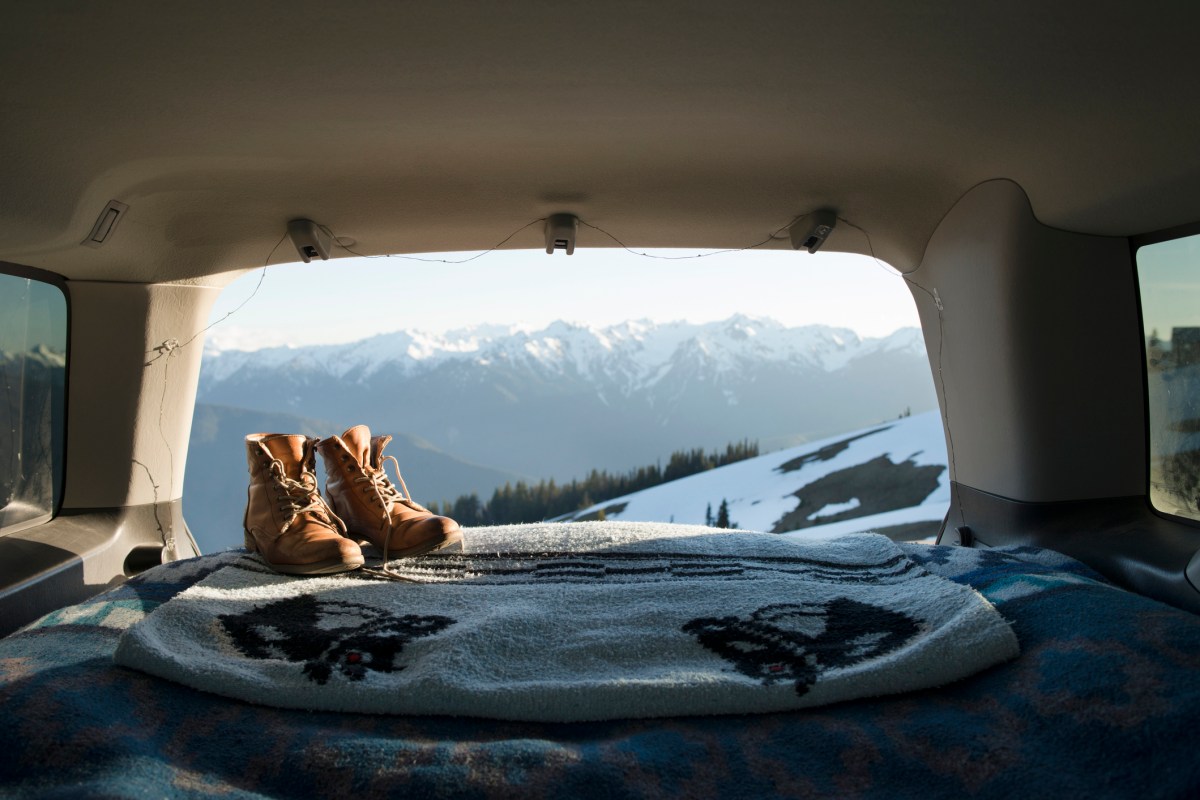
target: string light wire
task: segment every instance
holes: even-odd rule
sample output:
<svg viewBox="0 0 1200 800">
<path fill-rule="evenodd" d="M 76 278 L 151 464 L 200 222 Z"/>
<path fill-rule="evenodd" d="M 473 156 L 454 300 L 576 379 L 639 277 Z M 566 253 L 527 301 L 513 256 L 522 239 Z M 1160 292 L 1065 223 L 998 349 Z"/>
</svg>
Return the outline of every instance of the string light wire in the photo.
<svg viewBox="0 0 1200 800">
<path fill-rule="evenodd" d="M 289 235 L 285 232 L 267 254 L 254 289 L 241 303 L 182 342 L 170 337 L 146 353 L 151 357 L 144 365 L 148 368 L 164 357 L 162 393 L 159 406 L 158 433 L 168 451 L 171 473 L 171 488 L 174 486 L 174 453 L 164 431 L 165 400 L 169 382 L 168 378 L 170 359 L 205 333 L 242 310 L 259 293 L 272 258 Z M 888 275 L 899 278 L 926 295 L 933 301 L 938 314 L 938 337 L 937 374 L 946 423 L 948 453 L 952 478 L 957 476 L 954 447 L 950 423 L 949 401 L 946 392 L 943 367 L 944 305 L 936 290 L 931 291 L 899 271 L 888 267 L 878 258 L 869 231 L 839 215 L 837 220 L 864 234 L 872 260 Z M 790 237 L 780 235 L 813 213 L 808 212 L 796 216 L 761 240 L 743 247 L 723 249 L 688 255 L 660 255 L 633 249 L 608 230 L 578 218 L 579 225 L 591 229 L 613 241 L 618 247 L 635 256 L 658 260 L 690 260 L 749 251 Z M 535 225 L 546 221 L 546 217 L 538 217 L 520 226 L 490 248 L 461 259 L 432 258 L 399 254 L 370 255 L 362 253 L 343 243 L 328 225 L 317 226 L 330 237 L 335 246 L 355 256 L 369 259 L 386 258 L 452 265 L 469 263 L 497 251 L 519 234 Z M 166 531 L 158 515 L 158 485 L 146 464 L 134 459 L 133 463 L 142 467 L 150 481 L 154 495 L 154 512 L 159 531 L 163 538 L 165 554 L 174 552 L 174 540 Z M 960 517 L 965 525 L 965 512 L 960 499 Z"/>
<path fill-rule="evenodd" d="M 253 291 L 236 307 L 218 319 L 193 334 L 183 342 L 173 337 L 165 340 L 147 352 L 147 356 L 155 354 L 143 364 L 148 369 L 161 359 L 165 359 L 162 365 L 162 386 L 158 411 L 157 432 L 167 451 L 170 482 L 168 490 L 174 490 L 174 451 L 164 429 L 165 402 L 170 383 L 169 376 L 171 359 L 206 332 L 242 309 L 257 295 L 262 286 L 271 259 L 287 237 L 286 232 L 268 253 Z M 177 553 L 173 529 L 168 530 L 159 515 L 159 485 L 146 463 L 131 457 L 131 463 L 141 467 L 146 474 L 152 490 L 152 508 L 156 526 L 163 543 L 163 562 L 176 558 Z"/>
<path fill-rule="evenodd" d="M 878 266 L 891 276 L 901 278 L 910 286 L 922 292 L 932 300 L 938 316 L 937 378 L 942 402 L 942 411 L 945 422 L 948 455 L 951 480 L 957 480 L 957 474 L 952 428 L 950 420 L 950 405 L 945 384 L 943 364 L 945 309 L 943 301 L 935 288 L 931 291 L 911 278 L 904 272 L 890 268 L 877 257 L 869 231 L 838 215 L 839 221 L 862 233 L 866 240 L 871 257 Z M 967 527 L 965 506 L 960 494 L 958 507 L 960 522 L 963 527 Z"/>
</svg>

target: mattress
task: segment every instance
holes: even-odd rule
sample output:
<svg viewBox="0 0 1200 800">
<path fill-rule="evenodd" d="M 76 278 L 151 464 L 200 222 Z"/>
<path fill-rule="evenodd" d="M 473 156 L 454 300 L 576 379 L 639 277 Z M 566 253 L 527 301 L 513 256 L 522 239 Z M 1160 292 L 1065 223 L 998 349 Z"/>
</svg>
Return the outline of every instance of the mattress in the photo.
<svg viewBox="0 0 1200 800">
<path fill-rule="evenodd" d="M 1049 550 L 1024 547 L 977 550 L 906 543 L 902 550 L 919 568 L 980 592 L 1010 624 L 1020 644 L 1019 657 L 943 686 L 786 712 L 685 716 L 564 723 L 510 721 L 468 717 L 300 711 L 230 699 L 114 664 L 113 654 L 123 633 L 194 584 L 245 557 L 233 551 L 162 565 L 83 603 L 61 609 L 0 642 L 0 795 L 86 797 L 428 796 L 433 797 L 579 796 L 626 797 L 1011 797 L 1016 796 L 1185 797 L 1199 794 L 1200 618 L 1113 586 L 1079 563 Z"/>
</svg>

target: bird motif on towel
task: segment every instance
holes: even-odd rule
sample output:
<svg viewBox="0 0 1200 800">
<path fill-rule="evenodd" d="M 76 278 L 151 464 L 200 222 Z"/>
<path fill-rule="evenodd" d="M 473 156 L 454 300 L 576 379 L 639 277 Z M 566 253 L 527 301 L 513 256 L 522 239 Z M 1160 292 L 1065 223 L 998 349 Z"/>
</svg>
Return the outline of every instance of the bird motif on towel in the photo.
<svg viewBox="0 0 1200 800">
<path fill-rule="evenodd" d="M 323 686 L 336 670 L 353 682 L 362 680 L 369 671 L 392 673 L 402 670 L 397 660 L 405 645 L 414 639 L 435 634 L 453 624 L 456 620 L 438 615 L 392 615 L 378 608 L 348 601 L 321 600 L 309 593 L 277 601 L 241 613 L 219 615 L 221 626 L 239 652 L 250 658 L 284 660 L 303 663 L 303 675 Z"/>
<path fill-rule="evenodd" d="M 907 614 L 845 598 L 838 598 L 822 604 L 773 604 L 756 610 L 747 617 L 726 616 L 697 618 L 685 624 L 681 630 L 695 636 L 701 645 L 732 663 L 739 672 L 761 680 L 765 686 L 782 681 L 794 681 L 797 694 L 804 695 L 823 672 L 881 656 L 900 648 L 920 632 L 921 625 Z"/>
</svg>

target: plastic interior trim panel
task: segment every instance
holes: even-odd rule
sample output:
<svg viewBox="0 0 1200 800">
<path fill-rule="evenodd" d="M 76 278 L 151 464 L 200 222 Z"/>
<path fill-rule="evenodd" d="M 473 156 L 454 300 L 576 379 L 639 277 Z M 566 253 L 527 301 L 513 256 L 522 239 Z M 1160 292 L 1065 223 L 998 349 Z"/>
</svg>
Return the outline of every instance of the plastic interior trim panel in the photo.
<svg viewBox="0 0 1200 800">
<path fill-rule="evenodd" d="M 185 558 L 200 554 L 183 520 L 181 500 L 168 503 L 112 509 L 64 510 L 52 521 L 39 526 L 0 536 L 0 637 L 7 634 L 53 610 L 82 601 L 162 561 L 163 540 L 158 528 L 160 523 L 174 534 L 179 557 Z"/>
<path fill-rule="evenodd" d="M 1152 512 L 1145 496 L 1042 503 L 1016 501 L 951 482 L 952 499 L 948 521 L 937 544 L 960 544 L 957 528 L 969 527 L 974 546 L 993 547 L 1013 545 L 1030 545 L 1052 549 L 1079 560 L 1121 586 L 1194 613 L 1200 613 L 1200 588 L 1195 581 L 1198 569 L 1196 555 L 1200 548 L 1200 529 Z"/>
</svg>

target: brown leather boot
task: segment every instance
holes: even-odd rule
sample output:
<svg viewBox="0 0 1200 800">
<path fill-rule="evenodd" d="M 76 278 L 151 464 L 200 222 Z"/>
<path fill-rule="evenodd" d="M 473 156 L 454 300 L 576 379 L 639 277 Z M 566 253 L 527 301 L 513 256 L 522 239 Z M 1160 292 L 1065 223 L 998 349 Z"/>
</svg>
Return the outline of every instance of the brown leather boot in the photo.
<svg viewBox="0 0 1200 800">
<path fill-rule="evenodd" d="M 344 536 L 345 526 L 329 509 L 319 492 L 315 471 L 315 439 L 300 435 L 257 433 L 245 438 L 250 479 L 244 523 L 246 549 L 259 554 L 272 569 L 283 574 L 316 575 L 343 572 L 363 567 L 364 559 L 359 545 Z"/>
<path fill-rule="evenodd" d="M 342 435 L 322 439 L 317 446 L 323 460 L 326 472 L 325 490 L 331 507 L 345 522 L 350 534 L 374 545 L 384 554 L 384 559 L 461 548 L 462 536 L 458 523 L 448 517 L 437 516 L 412 500 L 396 465 L 403 496 L 384 473 L 382 452 L 392 436 L 372 437 L 366 424 L 349 428 Z"/>
</svg>

